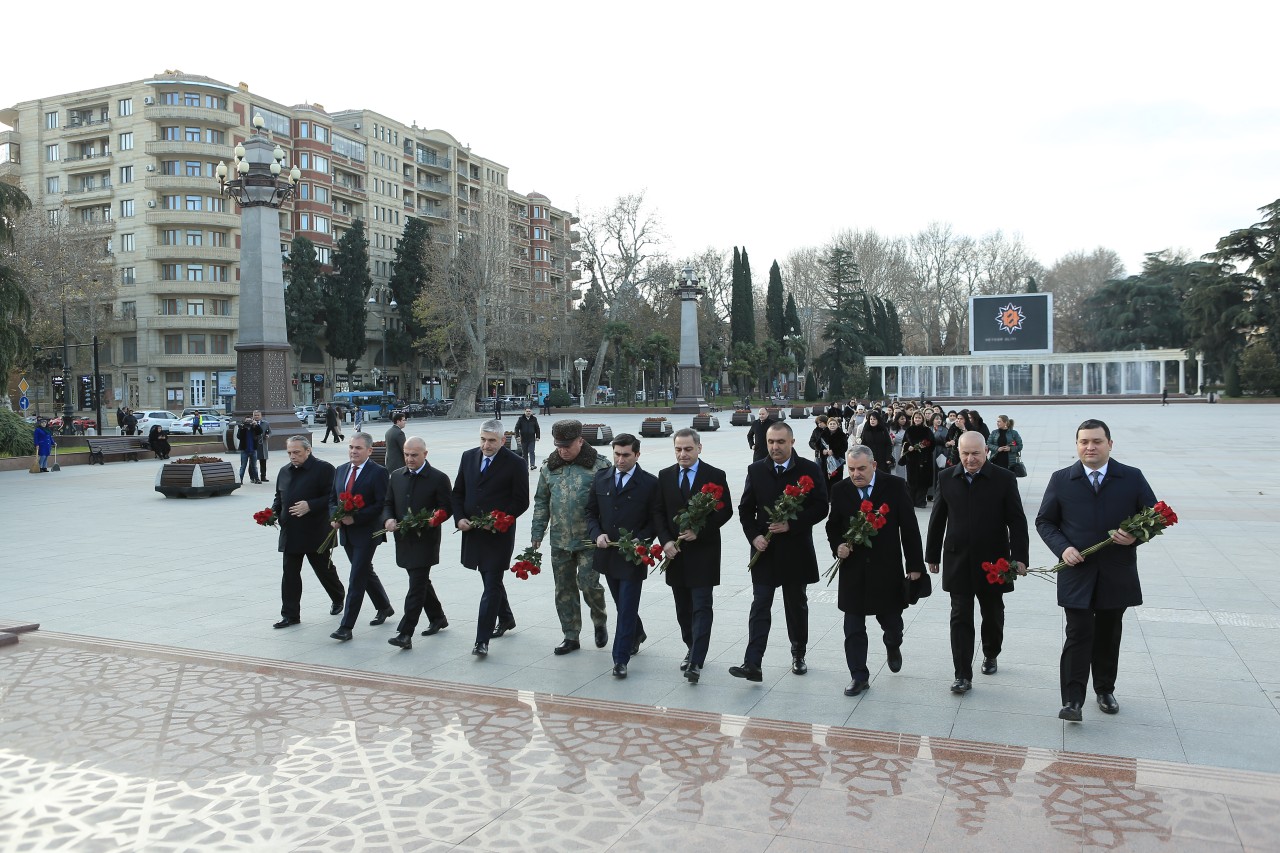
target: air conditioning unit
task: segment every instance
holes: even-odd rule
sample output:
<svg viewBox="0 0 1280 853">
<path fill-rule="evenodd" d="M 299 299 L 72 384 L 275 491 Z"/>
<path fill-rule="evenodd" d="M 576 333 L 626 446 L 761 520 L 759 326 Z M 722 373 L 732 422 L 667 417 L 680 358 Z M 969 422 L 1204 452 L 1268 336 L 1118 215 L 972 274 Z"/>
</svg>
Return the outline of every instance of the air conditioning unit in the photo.
<svg viewBox="0 0 1280 853">
<path fill-rule="evenodd" d="M 155 208 L 157 203 L 153 200 L 149 200 L 147 204 L 149 208 Z"/>
<path fill-rule="evenodd" d="M 357 122 L 353 124 L 353 128 L 356 130 L 360 130 L 362 126 L 361 123 Z"/>
<path fill-rule="evenodd" d="M 155 101 L 154 97 L 150 96 L 145 96 L 143 100 L 144 105 L 154 105 Z"/>
<path fill-rule="evenodd" d="M 155 166 L 153 165 L 147 165 L 146 167 L 146 171 L 149 172 L 154 172 L 155 170 Z"/>
</svg>

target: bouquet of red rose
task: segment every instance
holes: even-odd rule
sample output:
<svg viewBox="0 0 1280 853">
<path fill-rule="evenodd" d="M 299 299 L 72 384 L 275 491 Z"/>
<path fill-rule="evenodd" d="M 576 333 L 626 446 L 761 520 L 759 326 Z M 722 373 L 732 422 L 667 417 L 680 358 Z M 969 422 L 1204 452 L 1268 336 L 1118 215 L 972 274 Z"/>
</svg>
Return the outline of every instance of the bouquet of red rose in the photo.
<svg viewBox="0 0 1280 853">
<path fill-rule="evenodd" d="M 677 529 L 682 532 L 687 530 L 696 534 L 701 532 L 705 527 L 708 519 L 712 513 L 723 508 L 723 487 L 713 483 L 703 485 L 700 491 L 692 496 L 685 510 L 678 514 L 674 519 Z M 658 568 L 659 573 L 665 572 L 673 558 L 665 558 Z M 680 548 L 681 541 L 677 540 L 675 546 L 678 552 Z"/>
<path fill-rule="evenodd" d="M 907 450 L 909 452 L 914 452 L 927 450 L 928 448 L 932 447 L 932 441 L 929 439 L 924 439 L 917 443 L 908 445 Z"/>
<path fill-rule="evenodd" d="M 1165 529 L 1177 523 L 1178 516 L 1165 502 L 1159 501 L 1152 507 L 1146 508 L 1121 522 L 1117 529 L 1122 530 L 1135 537 L 1137 544 L 1147 543 L 1154 537 L 1163 533 Z M 1085 558 L 1115 543 L 1110 537 L 1079 552 Z M 1054 574 L 1067 567 L 1066 561 L 1060 561 L 1052 567 L 1029 569 L 1028 573 L 1041 574 Z"/>
<path fill-rule="evenodd" d="M 510 569 L 520 580 L 527 580 L 530 575 L 536 575 L 540 573 L 542 557 L 541 553 L 530 546 L 517 556 L 517 560 Z"/>
<path fill-rule="evenodd" d="M 273 527 L 278 526 L 279 519 L 272 508 L 266 508 L 253 514 L 253 519 L 258 525 L 266 527 Z"/>
<path fill-rule="evenodd" d="M 657 563 L 657 558 L 662 556 L 663 550 L 661 545 L 657 543 L 649 544 L 636 538 L 632 533 L 625 528 L 619 528 L 620 536 L 619 540 L 609 542 L 609 547 L 617 547 L 625 559 L 637 566 L 652 567 Z"/>
<path fill-rule="evenodd" d="M 994 562 L 985 562 L 981 564 L 986 576 L 987 583 L 994 585 L 1002 585 L 1012 582 L 1017 576 L 1016 569 L 1012 567 L 1008 560 L 1003 557 Z"/>
<path fill-rule="evenodd" d="M 363 495 L 345 491 L 338 494 L 338 507 L 331 515 L 330 521 L 340 523 L 342 519 L 360 509 L 364 508 L 365 504 Z M 333 528 L 321 545 L 318 551 L 323 552 L 333 547 L 337 540 L 338 528 Z"/>
<path fill-rule="evenodd" d="M 444 509 L 429 510 L 425 508 L 418 511 L 407 514 L 405 518 L 398 522 L 398 532 L 406 534 L 420 534 L 422 530 L 438 527 L 450 517 L 450 513 Z M 374 533 L 373 538 L 384 536 L 388 531 L 384 529 Z"/>
<path fill-rule="evenodd" d="M 853 514 L 843 538 L 846 545 L 851 549 L 856 545 L 870 547 L 872 538 L 888 523 L 886 517 L 891 509 L 883 502 L 878 509 L 868 500 L 863 499 L 857 512 Z M 828 586 L 838 573 L 842 560 L 838 558 L 824 574 Z"/>
<path fill-rule="evenodd" d="M 516 523 L 516 517 L 495 509 L 487 513 L 482 513 L 467 519 L 473 530 L 482 530 L 492 532 L 505 533 Z M 455 529 L 455 533 L 460 532 Z"/>
<path fill-rule="evenodd" d="M 771 523 L 781 523 L 796 519 L 801 511 L 805 497 L 812 491 L 815 485 L 813 479 L 806 475 L 800 477 L 796 484 L 789 484 L 784 488 L 784 492 L 771 507 L 765 509 Z M 750 570 L 763 552 L 756 551 L 749 562 L 748 569 Z M 765 534 L 766 542 L 771 541 L 773 534 L 771 530 Z"/>
</svg>

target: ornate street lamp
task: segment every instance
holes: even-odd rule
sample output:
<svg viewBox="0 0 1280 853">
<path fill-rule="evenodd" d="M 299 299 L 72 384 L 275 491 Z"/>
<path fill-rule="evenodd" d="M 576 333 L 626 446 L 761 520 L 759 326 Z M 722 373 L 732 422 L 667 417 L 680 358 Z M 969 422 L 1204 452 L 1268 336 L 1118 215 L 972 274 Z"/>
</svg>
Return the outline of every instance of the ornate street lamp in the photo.
<svg viewBox="0 0 1280 853">
<path fill-rule="evenodd" d="M 385 417 L 389 408 L 386 397 L 387 357 L 386 351 L 387 345 L 387 331 L 389 319 L 384 313 L 382 317 L 382 326 L 381 377 L 382 377 L 380 390 L 384 393 L 380 403 L 380 413 Z M 396 309 L 399 305 L 393 298 L 388 305 L 388 309 Z M 376 304 L 376 298 L 370 297 L 366 303 L 371 305 Z"/>
<path fill-rule="evenodd" d="M 580 407 L 585 408 L 585 390 L 583 374 L 589 362 L 584 358 L 580 357 L 574 361 L 574 365 L 579 374 Z"/>
</svg>

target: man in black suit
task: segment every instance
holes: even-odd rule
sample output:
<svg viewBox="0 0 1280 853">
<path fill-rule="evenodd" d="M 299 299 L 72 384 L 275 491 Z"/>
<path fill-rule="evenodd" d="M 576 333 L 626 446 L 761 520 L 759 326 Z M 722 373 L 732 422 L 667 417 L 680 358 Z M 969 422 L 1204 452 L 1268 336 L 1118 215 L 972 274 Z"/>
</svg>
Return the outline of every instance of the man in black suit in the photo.
<svg viewBox="0 0 1280 853">
<path fill-rule="evenodd" d="M 950 689 L 954 693 L 966 694 L 972 687 L 975 646 L 974 605 L 975 597 L 981 612 L 982 674 L 995 674 L 1003 640 L 1004 614 L 1003 595 L 1013 590 L 1014 583 L 995 585 L 988 582 L 981 564 L 1005 558 L 1018 573 L 1025 575 L 1029 549 L 1029 533 L 1016 478 L 1011 472 L 988 461 L 986 440 L 978 431 L 963 432 L 957 442 L 961 464 L 941 473 L 928 528 L 926 558 L 931 574 L 942 570 L 942 588 L 951 595 L 950 634 L 955 679 Z"/>
<path fill-rule="evenodd" d="M 318 549 L 329 532 L 328 507 L 335 472 L 332 464 L 313 456 L 310 440 L 304 436 L 294 436 L 287 441 L 287 452 L 291 462 L 278 472 L 272 508 L 277 517 L 280 530 L 278 550 L 283 553 L 282 600 L 281 621 L 274 623 L 273 628 L 285 628 L 300 622 L 300 602 L 302 591 L 301 566 L 305 554 L 313 571 L 331 600 L 331 616 L 342 612 L 345 590 L 332 563 L 330 550 L 322 552 Z"/>
<path fill-rule="evenodd" d="M 613 644 L 614 676 L 626 679 L 628 663 L 646 637 L 638 613 L 643 581 L 647 576 L 647 567 L 630 562 L 618 547 L 610 547 L 610 542 L 618 542 L 624 528 L 640 543 L 646 545 L 659 533 L 661 522 L 657 478 L 639 468 L 640 442 L 636 436 L 622 432 L 612 440 L 614 466 L 596 473 L 588 500 L 586 514 L 589 537 L 595 541 L 597 549 L 593 569 L 605 577 L 617 611 L 617 625 Z"/>
<path fill-rule="evenodd" d="M 404 533 L 399 530 L 400 521 L 413 512 L 442 510 L 451 515 L 452 505 L 452 490 L 448 476 L 428 464 L 426 442 L 418 436 L 406 439 L 403 450 L 406 465 L 390 472 L 387 498 L 382 515 L 384 529 L 394 534 L 397 564 L 408 571 L 409 586 L 405 601 L 405 612 L 397 628 L 397 636 L 389 639 L 388 643 L 406 650 L 410 649 L 420 612 L 426 612 L 430 625 L 422 632 L 423 636 L 433 635 L 449 625 L 430 579 L 430 568 L 439 563 L 441 530 L 439 526 Z"/>
<path fill-rule="evenodd" d="M 378 612 L 370 625 L 380 625 L 394 612 L 384 588 L 372 565 L 373 553 L 383 538 L 373 538 L 373 533 L 379 528 L 388 485 L 387 469 L 371 461 L 372 439 L 367 433 L 355 432 L 348 442 L 349 462 L 338 467 L 333 478 L 330 500 L 330 515 L 339 507 L 339 495 L 349 492 L 363 498 L 364 506 L 344 516 L 340 522 L 331 524 L 337 529 L 351 565 L 345 610 L 339 628 L 331 634 L 332 638 L 342 641 L 350 640 L 355 622 L 358 617 L 366 589 Z"/>
<path fill-rule="evenodd" d="M 530 503 L 528 473 L 523 460 L 504 446 L 504 431 L 501 423 L 495 419 L 482 423 L 480 434 L 480 446 L 464 452 L 453 485 L 452 512 L 456 527 L 463 532 L 461 560 L 464 567 L 477 570 L 483 582 L 483 592 L 479 606 L 476 640 L 472 653 L 482 657 L 487 655 L 489 640 L 515 627 L 515 621 L 506 596 L 504 578 L 511 564 L 516 535 L 515 523 L 506 531 L 474 529 L 468 518 L 498 510 L 517 518 L 528 509 Z"/>
<path fill-rule="evenodd" d="M 747 436 L 748 444 L 753 452 L 753 461 L 760 461 L 768 454 L 767 433 L 770 427 L 779 421 L 771 417 L 768 408 L 762 406 L 758 413 L 757 420 L 750 425 Z"/>
<path fill-rule="evenodd" d="M 1108 426 L 1100 420 L 1088 419 L 1076 431 L 1077 463 L 1052 474 L 1036 519 L 1037 531 L 1044 542 L 1067 566 L 1058 573 L 1057 596 L 1066 618 L 1065 640 L 1060 663 L 1062 699 L 1061 719 L 1079 722 L 1091 672 L 1098 705 L 1104 713 L 1117 714 L 1120 708 L 1114 694 L 1125 608 L 1142 604 L 1133 535 L 1119 529 L 1120 522 L 1157 502 L 1153 491 L 1140 470 L 1120 463 L 1110 457 L 1113 444 Z M 1079 551 L 1109 537 L 1115 545 L 1084 558 Z"/>
<path fill-rule="evenodd" d="M 749 639 L 742 666 L 730 667 L 729 674 L 755 682 L 763 681 L 761 667 L 771 625 L 771 611 L 776 588 L 782 587 L 785 614 L 792 655 L 792 672 L 800 676 L 807 672 L 808 615 L 806 586 L 819 578 L 812 528 L 826 517 L 829 504 L 825 474 L 814 462 L 795 455 L 793 430 L 784 421 L 770 426 L 766 435 L 767 457 L 749 466 L 738 513 L 744 534 L 759 557 L 752 570 L 753 598 L 749 618 Z M 788 486 L 797 485 L 801 477 L 808 477 L 814 485 L 804 499 L 798 517 L 789 521 L 771 522 L 767 512 Z"/>
<path fill-rule="evenodd" d="M 893 476 L 877 476 L 873 451 L 864 445 L 853 445 L 844 457 L 851 477 L 836 484 L 831 491 L 831 508 L 825 530 L 833 555 L 840 560 L 837 607 L 844 613 L 844 650 L 852 681 L 843 694 L 853 697 L 869 689 L 867 616 L 874 615 L 881 626 L 890 672 L 901 671 L 904 624 L 902 614 L 907 604 L 904 578 L 918 579 L 924 568 L 924 554 L 913 504 L 904 480 Z M 861 514 L 864 499 L 877 508 L 886 505 L 885 524 L 870 541 L 870 546 L 855 545 L 851 548 L 844 538 L 854 515 Z"/>
<path fill-rule="evenodd" d="M 390 473 L 406 465 L 405 446 L 407 436 L 403 429 L 407 416 L 404 411 L 396 411 L 391 414 L 391 425 L 384 434 L 384 440 L 386 449 L 385 466 Z"/>
<path fill-rule="evenodd" d="M 700 460 L 701 446 L 699 434 L 695 429 L 678 429 L 673 435 L 676 464 L 658 473 L 661 522 L 659 541 L 663 543 L 665 556 L 672 561 L 665 574 L 666 583 L 671 587 L 682 638 L 688 650 L 681 667 L 690 683 L 697 683 L 706 660 L 713 621 L 713 589 L 720 583 L 721 551 L 720 528 L 732 518 L 731 498 L 725 472 Z M 719 486 L 723 491 L 718 509 L 712 512 L 699 533 L 679 526 L 674 519 L 686 510 L 691 498 L 709 483 Z"/>
</svg>

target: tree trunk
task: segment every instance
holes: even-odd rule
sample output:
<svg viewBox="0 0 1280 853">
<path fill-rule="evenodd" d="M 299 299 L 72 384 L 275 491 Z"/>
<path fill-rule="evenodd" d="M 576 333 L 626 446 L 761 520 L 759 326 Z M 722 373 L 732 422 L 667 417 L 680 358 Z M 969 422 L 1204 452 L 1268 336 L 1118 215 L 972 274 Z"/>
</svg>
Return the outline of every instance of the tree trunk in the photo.
<svg viewBox="0 0 1280 853">
<path fill-rule="evenodd" d="M 459 419 L 470 418 L 476 416 L 475 405 L 476 392 L 480 382 L 480 376 L 473 370 L 467 370 L 459 376 L 455 390 L 454 402 L 451 406 L 447 418 L 451 419 Z"/>
<path fill-rule="evenodd" d="M 602 337 L 587 380 L 587 387 L 593 388 L 593 393 L 588 396 L 585 392 L 585 388 L 579 389 L 583 399 L 588 406 L 595 405 L 595 396 L 594 389 L 598 387 L 603 369 L 605 355 L 610 343 L 609 337 Z"/>
</svg>

